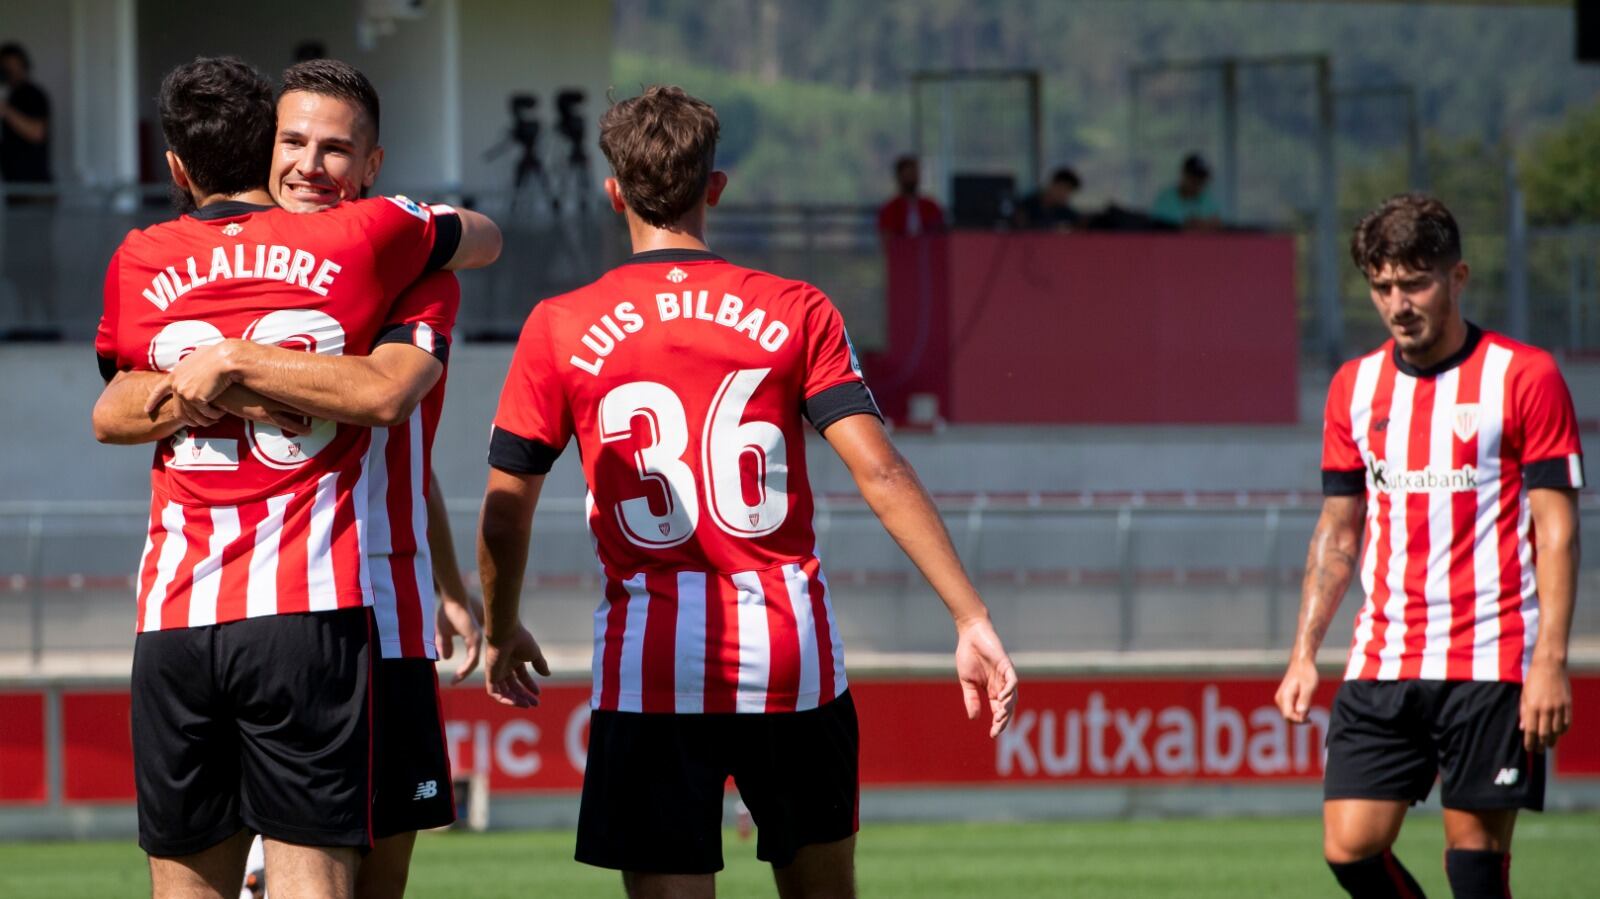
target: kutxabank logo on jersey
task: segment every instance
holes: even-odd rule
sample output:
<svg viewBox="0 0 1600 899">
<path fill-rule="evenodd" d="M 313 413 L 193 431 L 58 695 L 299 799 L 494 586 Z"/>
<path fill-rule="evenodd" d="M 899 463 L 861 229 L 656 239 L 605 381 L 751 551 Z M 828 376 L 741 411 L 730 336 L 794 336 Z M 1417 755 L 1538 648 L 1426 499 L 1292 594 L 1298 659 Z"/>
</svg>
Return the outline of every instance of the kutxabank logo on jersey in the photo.
<svg viewBox="0 0 1600 899">
<path fill-rule="evenodd" d="M 1391 468 L 1388 462 L 1368 453 L 1366 459 L 1369 482 L 1380 492 L 1394 494 L 1475 492 L 1478 488 L 1478 473 L 1474 466 L 1468 465 L 1455 469 L 1431 466 L 1420 469 L 1396 471 Z"/>
</svg>

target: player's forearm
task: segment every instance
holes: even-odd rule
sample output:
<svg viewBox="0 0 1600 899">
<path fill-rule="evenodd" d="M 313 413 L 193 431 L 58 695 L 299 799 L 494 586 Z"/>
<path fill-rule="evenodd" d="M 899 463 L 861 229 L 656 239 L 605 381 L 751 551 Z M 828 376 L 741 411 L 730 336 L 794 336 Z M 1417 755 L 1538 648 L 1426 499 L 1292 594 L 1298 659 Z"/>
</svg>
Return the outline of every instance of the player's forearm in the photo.
<svg viewBox="0 0 1600 899">
<path fill-rule="evenodd" d="M 519 622 L 519 605 L 531 531 L 531 508 L 516 494 L 491 488 L 485 497 L 481 515 L 478 545 L 478 564 L 485 609 L 486 637 L 491 644 L 514 636 Z"/>
<path fill-rule="evenodd" d="M 92 417 L 95 438 L 102 443 L 120 445 L 148 443 L 165 439 L 185 426 L 176 416 L 176 404 L 169 401 L 152 413 L 146 413 L 144 408 L 151 392 L 163 382 L 165 375 L 158 372 L 129 372 L 119 373 L 108 383 L 94 406 Z"/>
<path fill-rule="evenodd" d="M 967 575 L 934 503 L 912 467 L 896 451 L 891 459 L 856 477 L 858 489 L 888 532 L 928 581 L 959 626 L 971 620 L 988 618 L 988 609 Z"/>
<path fill-rule="evenodd" d="M 1580 543 L 1575 515 L 1562 521 L 1536 521 L 1537 551 L 1535 576 L 1539 599 L 1539 630 L 1533 651 L 1532 662 L 1563 666 L 1567 663 L 1570 634 L 1576 594 L 1576 578 L 1580 557 Z"/>
<path fill-rule="evenodd" d="M 1302 601 L 1291 658 L 1296 661 L 1313 661 L 1324 640 L 1332 619 L 1344 597 L 1355 574 L 1359 549 L 1360 529 L 1343 520 L 1333 519 L 1325 513 L 1312 537 L 1302 589 Z"/>
<path fill-rule="evenodd" d="M 448 512 L 438 480 L 430 468 L 429 475 L 429 487 L 426 504 L 427 514 L 427 532 L 434 579 L 439 589 L 440 601 L 466 605 L 469 601 L 469 595 L 461 573 L 449 521 Z"/>
<path fill-rule="evenodd" d="M 46 140 L 48 124 L 46 119 L 28 116 L 8 105 L 3 107 L 3 118 L 20 137 L 29 143 L 40 144 Z"/>
<path fill-rule="evenodd" d="M 236 382 L 296 408 L 313 417 L 366 427 L 387 427 L 404 421 L 437 379 L 438 372 L 424 382 L 397 376 L 390 368 L 373 356 L 337 356 L 293 351 L 246 341 L 225 341 L 222 358 L 231 378 Z"/>
</svg>

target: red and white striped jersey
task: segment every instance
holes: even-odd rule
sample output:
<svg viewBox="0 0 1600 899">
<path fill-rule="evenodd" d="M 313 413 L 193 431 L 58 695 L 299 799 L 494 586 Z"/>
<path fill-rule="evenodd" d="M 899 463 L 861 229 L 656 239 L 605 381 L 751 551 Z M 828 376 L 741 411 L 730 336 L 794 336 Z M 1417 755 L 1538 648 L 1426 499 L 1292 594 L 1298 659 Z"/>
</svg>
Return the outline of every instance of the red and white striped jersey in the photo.
<svg viewBox="0 0 1600 899">
<path fill-rule="evenodd" d="M 1536 637 L 1540 612 L 1534 577 L 1535 554 L 1528 490 L 1539 488 L 1579 488 L 1584 485 L 1581 451 L 1571 396 L 1553 359 L 1544 352 L 1472 326 L 1463 349 L 1432 369 L 1418 370 L 1401 359 L 1393 342 L 1340 368 L 1332 383 L 1324 416 L 1323 482 L 1326 495 L 1366 495 L 1366 527 L 1361 577 L 1366 599 L 1357 619 L 1346 679 L 1522 681 Z"/>
<path fill-rule="evenodd" d="M 448 367 L 448 334 L 459 308 L 460 288 L 455 274 L 439 271 L 426 276 L 408 290 L 396 306 L 438 308 L 432 319 L 446 324 L 438 332 L 425 321 L 393 327 L 385 336 L 385 342 L 400 338 L 435 355 L 447 365 L 439 380 L 403 423 L 384 429 L 373 429 L 368 457 L 370 513 L 367 537 L 375 622 L 383 658 L 435 658 L 435 596 L 426 509 L 432 446 L 443 405 Z"/>
<path fill-rule="evenodd" d="M 423 273 L 448 261 L 460 239 L 459 219 L 396 197 L 348 203 L 317 214 L 297 215 L 272 207 L 226 201 L 127 236 L 110 262 L 105 282 L 105 308 L 96 342 L 103 376 L 126 370 L 169 370 L 193 349 L 236 337 L 320 354 L 365 353 L 384 340 L 408 339 L 420 329 L 448 333 L 433 307 L 409 307 L 395 299 Z M 230 417 L 208 428 L 182 430 L 157 444 L 152 471 L 152 513 L 138 591 L 139 631 L 219 623 L 247 617 L 371 605 L 366 553 L 368 429 L 319 421 L 302 436 Z"/>
<path fill-rule="evenodd" d="M 803 417 L 821 429 L 850 414 L 876 414 L 835 306 L 812 286 L 735 266 L 710 253 L 672 250 L 638 254 L 588 287 L 537 304 L 523 330 L 498 407 L 488 460 L 496 469 L 543 474 L 571 438 L 577 440 L 589 489 L 589 523 L 605 579 L 605 597 L 595 615 L 594 708 L 652 712 L 784 712 L 814 708 L 845 690 L 842 644 L 815 550 Z"/>
</svg>

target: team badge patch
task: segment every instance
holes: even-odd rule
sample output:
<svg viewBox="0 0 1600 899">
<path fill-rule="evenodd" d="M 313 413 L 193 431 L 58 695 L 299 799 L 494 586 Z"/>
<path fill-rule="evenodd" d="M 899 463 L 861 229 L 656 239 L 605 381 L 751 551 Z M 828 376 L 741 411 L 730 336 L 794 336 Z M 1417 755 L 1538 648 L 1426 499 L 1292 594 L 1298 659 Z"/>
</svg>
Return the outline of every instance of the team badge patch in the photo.
<svg viewBox="0 0 1600 899">
<path fill-rule="evenodd" d="M 222 228 L 222 233 L 227 236 L 234 237 L 238 236 L 244 230 L 242 225 L 236 221 L 227 225 Z"/>
<path fill-rule="evenodd" d="M 1453 419 L 1453 429 L 1457 439 L 1464 442 L 1471 439 L 1477 434 L 1479 425 L 1479 406 L 1475 404 L 1460 404 L 1455 407 Z"/>
<path fill-rule="evenodd" d="M 430 214 L 428 210 L 404 195 L 385 196 L 389 201 L 414 216 L 424 221 L 429 220 Z"/>
<path fill-rule="evenodd" d="M 665 275 L 667 279 L 676 284 L 681 283 L 688 278 L 688 274 L 679 267 L 675 266 Z"/>
</svg>

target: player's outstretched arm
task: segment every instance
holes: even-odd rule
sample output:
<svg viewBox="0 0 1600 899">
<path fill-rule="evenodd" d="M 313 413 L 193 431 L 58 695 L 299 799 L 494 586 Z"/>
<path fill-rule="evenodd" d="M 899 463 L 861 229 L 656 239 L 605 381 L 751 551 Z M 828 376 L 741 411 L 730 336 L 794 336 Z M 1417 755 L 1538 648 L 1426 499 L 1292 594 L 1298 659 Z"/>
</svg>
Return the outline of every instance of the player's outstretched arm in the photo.
<svg viewBox="0 0 1600 899">
<path fill-rule="evenodd" d="M 1287 670 L 1275 697 L 1280 712 L 1291 723 L 1305 723 L 1319 680 L 1315 659 L 1332 619 L 1345 595 L 1356 570 L 1365 511 L 1365 496 L 1327 496 L 1309 546 L 1296 635 Z"/>
<path fill-rule="evenodd" d="M 958 635 L 956 663 L 969 719 L 978 717 L 986 696 L 991 710 L 991 736 L 997 736 L 1008 724 L 1016 707 L 1017 674 L 989 618 L 988 609 L 965 572 L 934 503 L 909 462 L 898 452 L 877 417 L 858 413 L 828 425 L 823 434 L 850 471 L 862 495 L 887 530 L 928 581 L 954 618 Z"/>
<path fill-rule="evenodd" d="M 1535 488 L 1528 491 L 1530 514 L 1537 543 L 1535 575 L 1539 600 L 1539 628 L 1522 693 L 1520 724 L 1528 750 L 1539 751 L 1553 747 L 1570 726 L 1572 718 L 1572 698 L 1567 666 L 1568 647 L 1576 590 L 1576 576 L 1580 559 L 1580 544 L 1576 489 Z"/>
<path fill-rule="evenodd" d="M 215 423 L 228 414 L 281 427 L 291 433 L 303 433 L 307 426 L 296 410 L 237 385 L 231 386 L 205 406 L 189 406 L 170 400 L 152 403 L 152 395 L 168 390 L 169 375 L 159 372 L 118 372 L 103 391 L 93 410 L 93 423 L 96 439 L 101 443 L 124 445 L 147 443 L 165 439 L 185 427 L 204 427 Z"/>
<path fill-rule="evenodd" d="M 425 350 L 406 344 L 381 344 L 368 356 L 340 356 L 301 352 L 233 338 L 192 352 L 173 368 L 167 393 L 184 405 L 204 407 L 231 385 L 238 384 L 318 418 L 367 427 L 388 427 L 404 421 L 443 373 L 443 363 Z M 153 411 L 166 395 L 159 391 L 152 394 L 145 408 Z"/>
<path fill-rule="evenodd" d="M 461 238 L 455 253 L 443 267 L 448 270 L 461 270 L 485 267 L 498 260 L 502 247 L 502 235 L 497 225 L 485 215 L 469 210 L 456 210 L 461 222 Z"/>
<path fill-rule="evenodd" d="M 487 644 L 485 674 L 488 693 L 500 703 L 521 707 L 537 706 L 539 689 L 527 668 L 529 662 L 540 675 L 549 676 L 550 670 L 536 641 L 519 620 L 519 605 L 534 512 L 545 475 L 523 474 L 491 468 L 481 512 L 478 539 L 478 564 L 484 599 Z"/>
<path fill-rule="evenodd" d="M 438 601 L 435 643 L 440 658 L 449 659 L 453 656 L 455 637 L 461 637 L 465 650 L 465 656 L 460 667 L 450 681 L 452 685 L 459 684 L 478 667 L 482 642 L 482 605 L 476 608 L 464 582 L 460 569 L 441 486 L 435 473 L 430 469 L 428 490 L 426 499 L 427 533 L 433 575 Z"/>
</svg>

